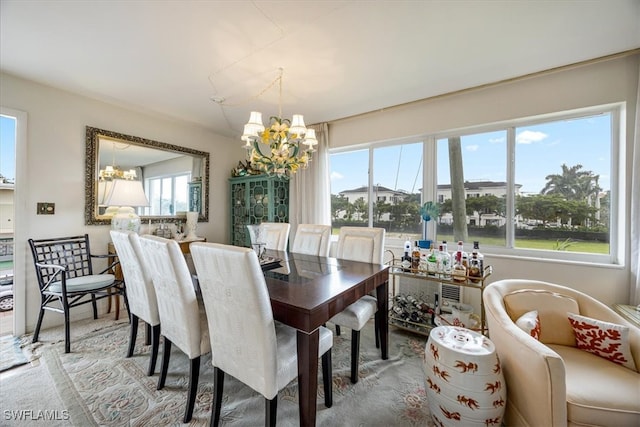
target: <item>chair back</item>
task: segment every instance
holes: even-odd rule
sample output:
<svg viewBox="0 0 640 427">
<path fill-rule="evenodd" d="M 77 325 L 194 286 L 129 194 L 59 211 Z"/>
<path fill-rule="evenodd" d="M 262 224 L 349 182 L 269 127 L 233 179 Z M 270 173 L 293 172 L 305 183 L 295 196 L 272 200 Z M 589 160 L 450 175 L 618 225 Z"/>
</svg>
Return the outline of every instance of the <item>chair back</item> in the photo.
<svg viewBox="0 0 640 427">
<path fill-rule="evenodd" d="M 34 263 L 51 264 L 65 267 L 65 275 L 67 279 L 85 276 L 93 274 L 89 241 L 88 234 L 79 236 L 65 237 L 58 238 L 42 239 L 35 240 L 31 239 L 28 240 L 33 257 Z M 36 267 L 36 273 L 39 284 L 41 290 L 58 274 L 58 270 L 47 268 L 41 269 Z M 59 281 L 59 275 L 54 279 Z"/>
<path fill-rule="evenodd" d="M 264 222 L 261 223 L 262 235 L 264 237 L 266 249 L 285 251 L 287 250 L 288 239 L 290 230 L 290 223 L 280 223 Z"/>
<path fill-rule="evenodd" d="M 191 359 L 201 355 L 201 338 L 200 315 L 196 294 L 186 261 L 177 242 L 172 240 L 150 235 L 140 236 L 140 243 L 150 271 L 156 294 L 161 325 L 161 333 L 184 352 Z"/>
<path fill-rule="evenodd" d="M 367 227 L 341 227 L 338 240 L 336 252 L 336 258 L 369 263 L 381 264 L 383 259 L 384 246 L 385 242 L 385 229 L 381 228 Z"/>
<path fill-rule="evenodd" d="M 325 257 L 329 256 L 331 232 L 331 226 L 327 225 L 305 224 L 299 224 L 297 228 L 291 252 Z"/>
<path fill-rule="evenodd" d="M 197 273 L 207 314 L 212 352 L 212 364 L 216 367 L 240 380 L 265 396 L 274 396 L 278 393 L 277 376 L 277 356 L 276 336 L 273 315 L 266 283 L 256 253 L 251 249 L 212 243 L 199 243 L 192 243 L 190 247 Z"/>
<path fill-rule="evenodd" d="M 129 311 L 150 325 L 155 326 L 160 323 L 155 289 L 151 277 L 140 243 L 139 236 L 134 232 L 128 232 L 115 230 L 111 230 L 110 235 L 118 256 L 126 286 L 127 297 L 129 306 Z"/>
</svg>

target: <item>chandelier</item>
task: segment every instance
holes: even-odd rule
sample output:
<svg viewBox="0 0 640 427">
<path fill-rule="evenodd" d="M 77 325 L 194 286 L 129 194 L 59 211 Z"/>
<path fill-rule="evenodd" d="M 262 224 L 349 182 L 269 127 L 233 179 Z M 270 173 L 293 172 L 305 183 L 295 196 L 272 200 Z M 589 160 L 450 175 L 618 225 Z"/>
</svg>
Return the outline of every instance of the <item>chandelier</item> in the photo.
<svg viewBox="0 0 640 427">
<path fill-rule="evenodd" d="M 244 131 L 241 139 L 246 142 L 244 146 L 247 150 L 249 160 L 253 168 L 271 175 L 276 175 L 280 177 L 289 177 L 301 169 L 306 169 L 309 163 L 317 141 L 315 134 L 315 130 L 306 128 L 302 114 L 294 114 L 291 120 L 282 118 L 282 81 L 283 69 L 280 67 L 280 74 L 263 92 L 272 87 L 275 83 L 279 83 L 279 107 L 278 116 L 271 116 L 269 125 L 266 129 L 262 121 L 262 112 L 251 112 L 248 123 L 244 125 Z"/>
<path fill-rule="evenodd" d="M 138 177 L 135 169 L 131 169 L 127 171 L 121 170 L 116 166 L 106 166 L 105 169 L 101 169 L 99 172 L 99 178 L 102 180 L 125 179 L 126 180 L 134 180 Z"/>
</svg>

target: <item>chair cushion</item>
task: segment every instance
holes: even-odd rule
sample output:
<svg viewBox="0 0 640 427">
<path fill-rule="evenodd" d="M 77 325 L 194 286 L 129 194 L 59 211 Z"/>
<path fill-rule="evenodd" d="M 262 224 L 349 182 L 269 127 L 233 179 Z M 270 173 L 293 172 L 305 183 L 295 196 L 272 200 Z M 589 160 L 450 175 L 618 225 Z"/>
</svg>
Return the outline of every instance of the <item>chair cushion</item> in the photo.
<svg viewBox="0 0 640 427">
<path fill-rule="evenodd" d="M 116 277 L 112 274 L 100 274 L 96 275 L 90 275 L 72 278 L 66 280 L 67 293 L 76 292 L 85 292 L 95 290 L 100 290 L 108 287 L 114 283 Z M 62 292 L 62 287 L 61 280 L 53 283 L 48 287 L 49 291 L 56 293 Z"/>
<path fill-rule="evenodd" d="M 537 310 L 540 321 L 540 341 L 546 344 L 556 344 L 572 346 L 576 345 L 574 332 L 570 324 L 567 320 L 567 312 L 580 313 L 578 303 L 574 298 L 550 291 L 544 290 L 522 289 L 508 294 L 504 296 L 504 302 L 506 310 L 512 320 L 516 320 L 526 313 L 533 310 Z"/>
<path fill-rule="evenodd" d="M 567 415 L 569 424 L 584 425 L 635 426 L 640 422 L 640 375 L 636 372 L 597 356 L 574 347 L 558 345 L 548 345 L 552 350 L 559 354 L 564 361 L 566 375 Z"/>
<path fill-rule="evenodd" d="M 277 345 L 277 384 L 278 390 L 282 389 L 298 376 L 297 353 L 297 330 L 289 326 L 276 321 L 275 325 Z M 332 348 L 333 342 L 333 333 L 328 329 L 324 327 L 320 327 L 319 332 L 319 345 L 318 358 Z"/>
<path fill-rule="evenodd" d="M 361 298 L 347 307 L 341 312 L 332 317 L 329 321 L 334 324 L 346 327 L 357 331 L 361 330 L 368 321 L 377 311 L 377 302 L 376 298 L 369 295 L 366 295 Z"/>
<path fill-rule="evenodd" d="M 517 326 L 535 339 L 539 340 L 540 330 L 540 322 L 537 309 L 524 314 L 518 318 L 515 322 Z"/>
<path fill-rule="evenodd" d="M 604 358 L 612 362 L 620 364 L 632 370 L 636 371 L 633 357 L 631 353 L 629 338 L 629 328 L 625 326 L 598 320 L 583 316 L 578 315 L 574 313 L 569 313 L 568 318 L 571 325 L 575 332 L 576 344 L 578 348 Z"/>
</svg>

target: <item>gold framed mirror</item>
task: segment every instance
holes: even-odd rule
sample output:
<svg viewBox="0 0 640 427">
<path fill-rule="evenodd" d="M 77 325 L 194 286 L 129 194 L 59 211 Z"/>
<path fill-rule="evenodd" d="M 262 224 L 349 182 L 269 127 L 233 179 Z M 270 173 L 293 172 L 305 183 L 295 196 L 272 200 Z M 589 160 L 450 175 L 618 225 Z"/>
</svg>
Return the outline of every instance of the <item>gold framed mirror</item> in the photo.
<svg viewBox="0 0 640 427">
<path fill-rule="evenodd" d="M 166 143 L 87 126 L 86 133 L 85 208 L 85 225 L 107 225 L 111 223 L 111 217 L 107 211 L 106 201 L 111 183 L 116 179 L 129 179 L 141 181 L 149 203 L 148 207 L 136 208 L 144 224 L 149 223 L 184 221 L 186 217 L 186 211 L 199 211 L 199 221 L 208 221 L 209 215 L 208 193 L 209 189 L 209 153 Z"/>
</svg>

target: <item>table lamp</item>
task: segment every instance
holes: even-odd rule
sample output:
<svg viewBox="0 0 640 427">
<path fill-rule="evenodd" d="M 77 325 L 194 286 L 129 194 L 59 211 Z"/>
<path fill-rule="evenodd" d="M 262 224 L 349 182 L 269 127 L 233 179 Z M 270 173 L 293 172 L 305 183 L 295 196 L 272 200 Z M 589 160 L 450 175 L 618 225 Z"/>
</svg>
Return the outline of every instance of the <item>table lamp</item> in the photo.
<svg viewBox="0 0 640 427">
<path fill-rule="evenodd" d="M 140 181 L 114 179 L 110 195 L 108 196 L 105 204 L 110 207 L 118 206 L 119 208 L 112 218 L 111 227 L 114 230 L 130 231 L 139 232 L 141 221 L 134 208 L 137 207 L 150 206 Z"/>
</svg>

